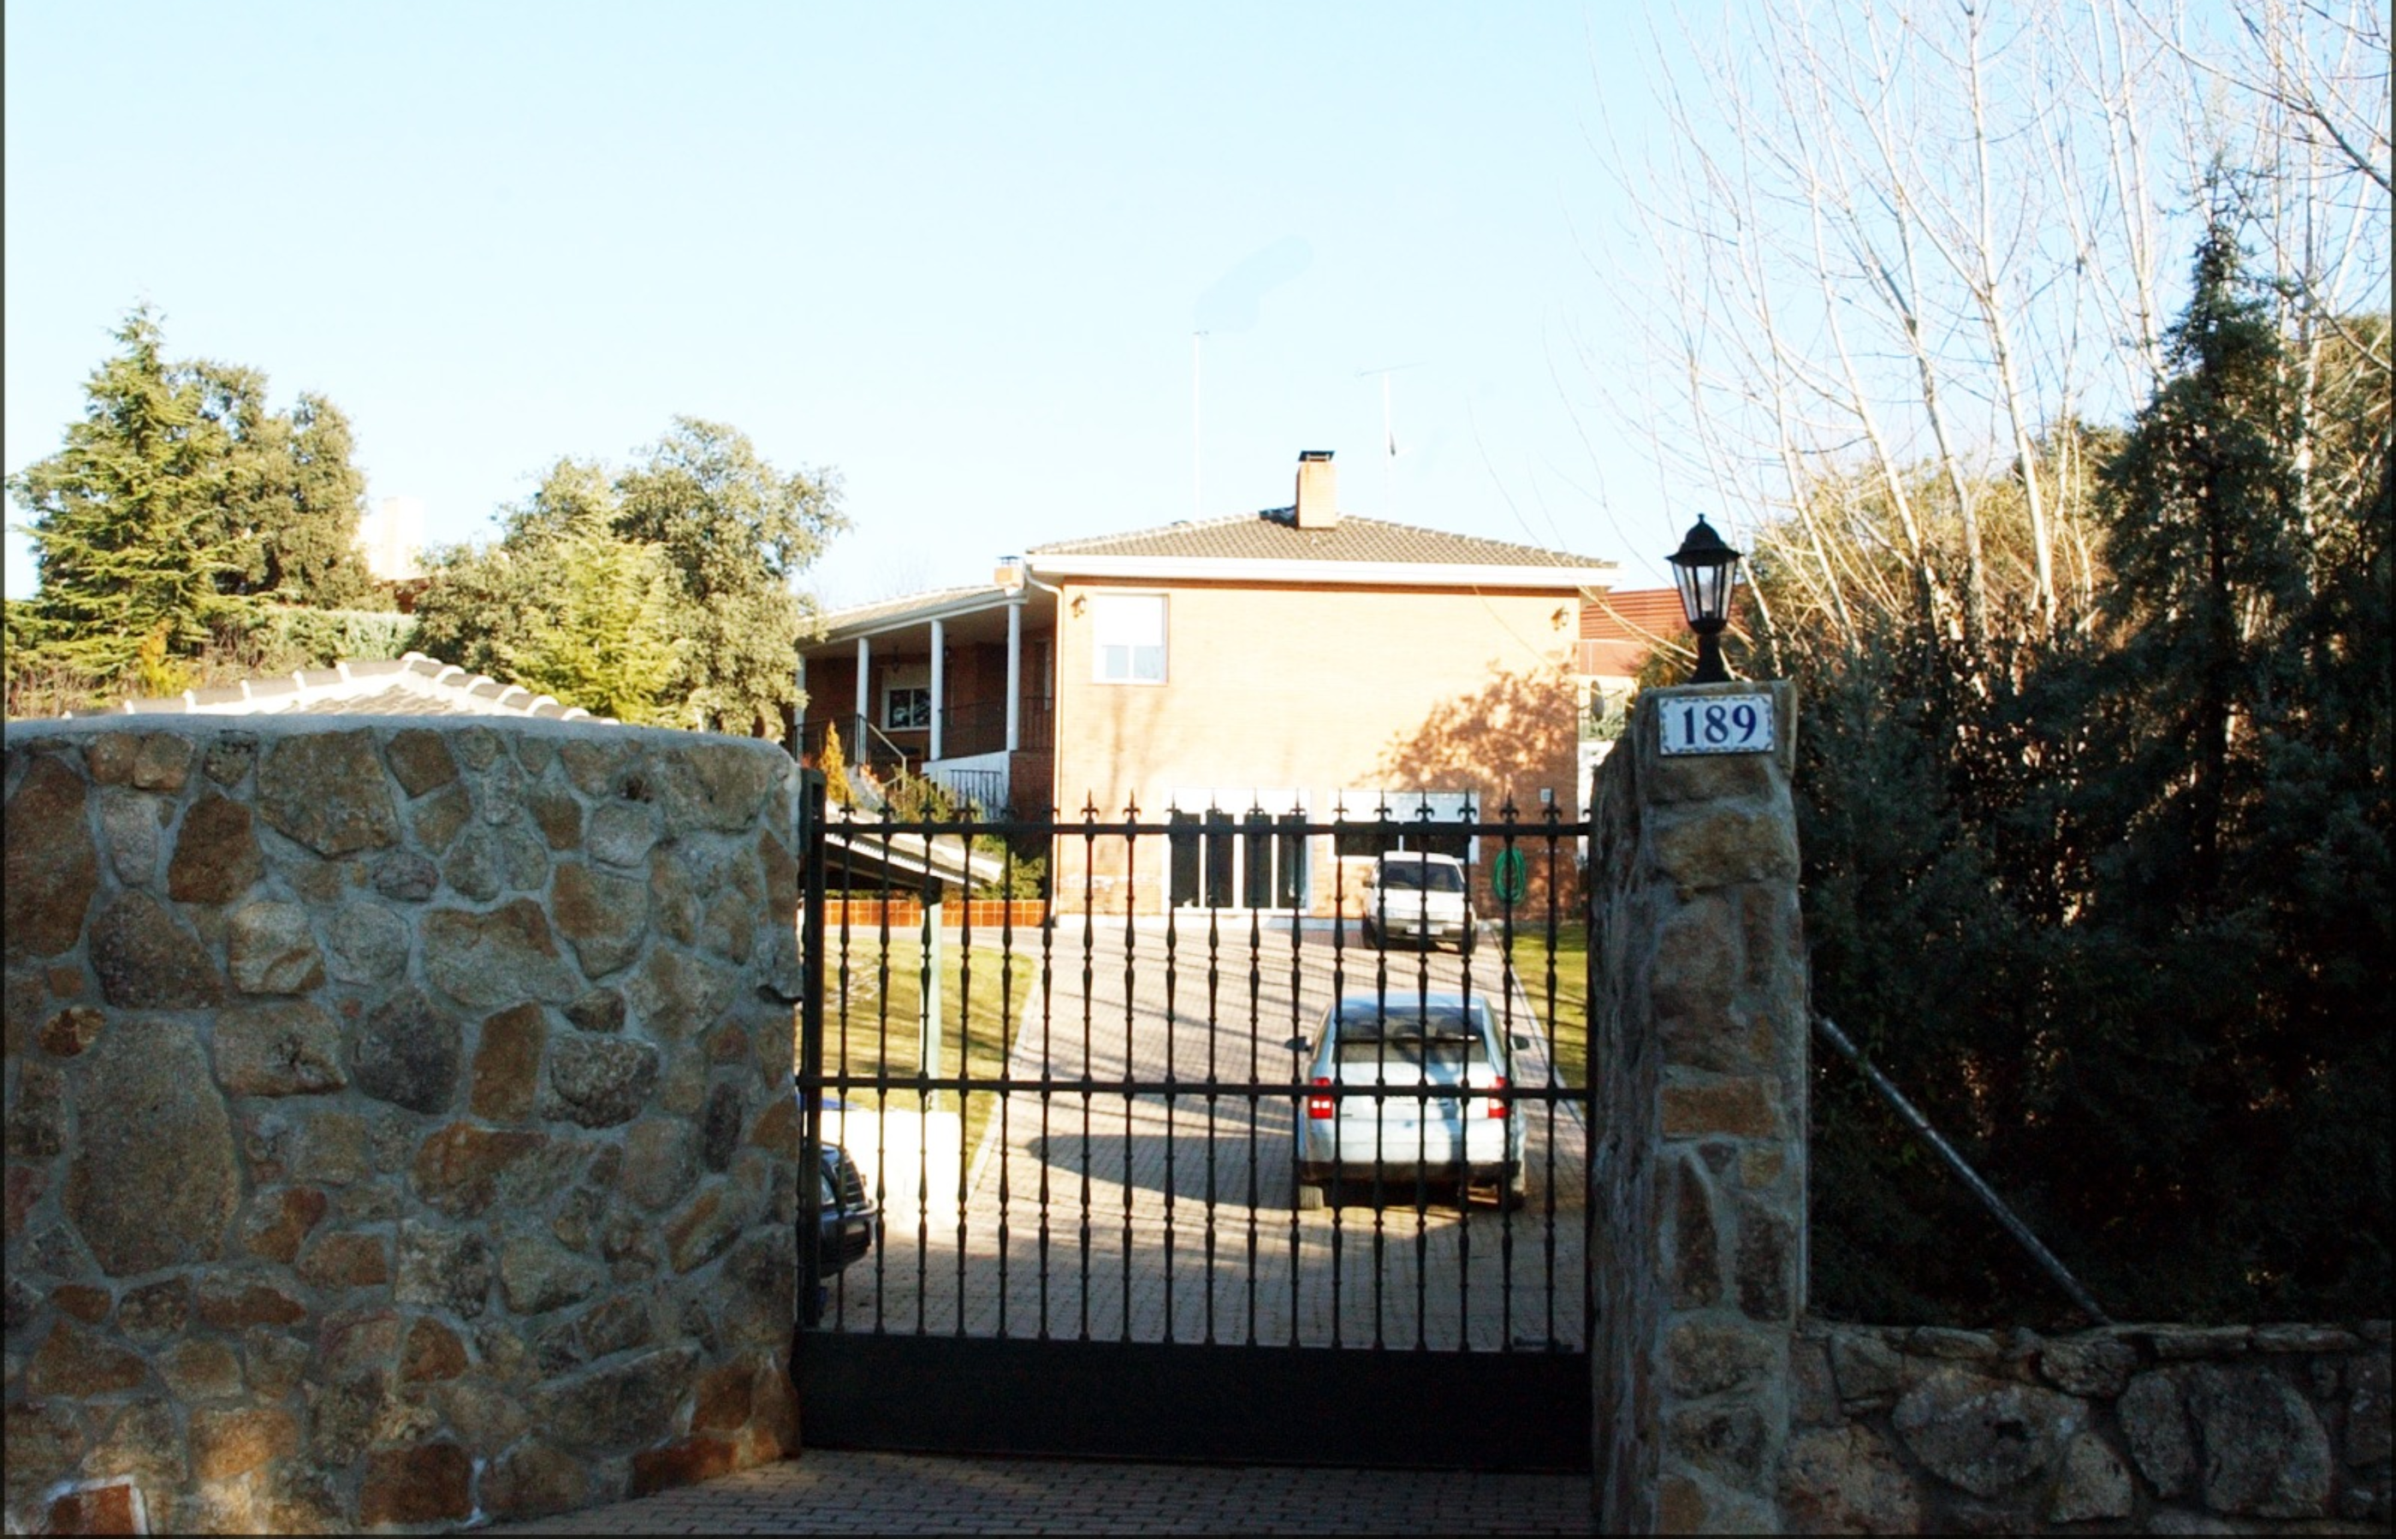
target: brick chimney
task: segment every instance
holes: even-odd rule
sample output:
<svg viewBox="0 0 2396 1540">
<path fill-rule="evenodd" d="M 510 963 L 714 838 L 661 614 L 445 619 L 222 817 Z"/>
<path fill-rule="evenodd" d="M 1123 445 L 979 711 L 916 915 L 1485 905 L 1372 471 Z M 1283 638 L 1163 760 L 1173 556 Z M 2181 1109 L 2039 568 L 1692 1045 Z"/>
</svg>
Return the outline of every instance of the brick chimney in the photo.
<svg viewBox="0 0 2396 1540">
<path fill-rule="evenodd" d="M 1326 529 L 1336 526 L 1339 519 L 1336 498 L 1336 477 L 1332 451 L 1304 451 L 1299 454 L 1296 485 L 1295 524 L 1298 529 Z"/>
</svg>

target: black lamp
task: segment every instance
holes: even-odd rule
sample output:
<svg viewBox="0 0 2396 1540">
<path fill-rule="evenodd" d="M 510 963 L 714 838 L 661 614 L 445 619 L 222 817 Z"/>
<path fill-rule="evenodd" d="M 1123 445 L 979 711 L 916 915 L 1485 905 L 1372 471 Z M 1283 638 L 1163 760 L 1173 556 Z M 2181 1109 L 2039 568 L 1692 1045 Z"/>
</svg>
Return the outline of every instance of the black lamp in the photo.
<svg viewBox="0 0 2396 1540">
<path fill-rule="evenodd" d="M 1729 676 L 1721 658 L 1720 634 L 1725 625 L 1741 552 L 1728 546 L 1700 515 L 1696 525 L 1687 532 L 1680 549 L 1666 559 L 1675 567 L 1675 578 L 1687 622 L 1698 640 L 1697 662 L 1689 682 L 1695 684 L 1728 682 Z"/>
</svg>

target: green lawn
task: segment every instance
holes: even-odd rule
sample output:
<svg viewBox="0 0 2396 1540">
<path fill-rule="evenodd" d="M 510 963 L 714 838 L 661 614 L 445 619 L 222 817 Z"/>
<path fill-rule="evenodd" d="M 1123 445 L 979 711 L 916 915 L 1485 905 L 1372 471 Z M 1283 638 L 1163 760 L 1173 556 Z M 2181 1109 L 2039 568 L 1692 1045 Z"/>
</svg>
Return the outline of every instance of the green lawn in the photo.
<svg viewBox="0 0 2396 1540">
<path fill-rule="evenodd" d="M 1550 981 L 1551 953 L 1543 933 L 1517 933 L 1510 953 L 1512 968 L 1541 1017 L 1548 1022 L 1552 1035 L 1558 1073 L 1565 1084 L 1579 1087 L 1588 1084 L 1586 932 L 1579 924 L 1560 926 L 1552 960 L 1554 977 Z"/>
<path fill-rule="evenodd" d="M 894 1081 L 913 1078 L 921 1069 L 921 1010 L 924 949 L 919 934 L 891 936 L 885 962 L 879 936 L 853 938 L 847 955 L 848 974 L 845 996 L 836 955 L 826 970 L 825 1068 L 827 1075 L 871 1077 L 885 1071 Z M 967 1075 L 994 1079 L 1003 1072 L 1013 1036 L 1022 1024 L 1038 961 L 1018 957 L 1009 970 L 999 949 L 975 947 L 970 953 L 970 1002 L 965 989 L 965 952 L 952 937 L 941 946 L 940 1073 L 957 1075 L 962 1048 Z M 970 1096 L 965 1111 L 964 1148 L 969 1160 L 998 1098 L 988 1094 Z M 866 1086 L 841 1091 L 842 1098 L 863 1109 L 883 1106 L 883 1093 Z M 925 1098 L 919 1091 L 893 1086 L 886 1094 L 890 1108 L 920 1109 Z M 938 1093 L 938 1111 L 957 1111 L 957 1093 Z"/>
</svg>

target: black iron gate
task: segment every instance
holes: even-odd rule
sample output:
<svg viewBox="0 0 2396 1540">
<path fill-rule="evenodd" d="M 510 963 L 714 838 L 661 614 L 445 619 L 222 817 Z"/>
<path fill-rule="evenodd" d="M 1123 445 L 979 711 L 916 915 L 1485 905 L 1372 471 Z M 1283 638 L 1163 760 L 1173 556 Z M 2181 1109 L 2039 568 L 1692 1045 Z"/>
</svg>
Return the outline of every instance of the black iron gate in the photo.
<svg viewBox="0 0 2396 1540">
<path fill-rule="evenodd" d="M 802 1323 L 794 1354 L 805 1441 L 816 1446 L 1505 1469 L 1588 1469 L 1590 1459 L 1585 905 L 1578 899 L 1588 826 L 1557 817 L 1310 819 L 1302 809 L 1218 818 L 912 821 L 828 819 L 815 777 L 802 842 L 801 928 L 806 978 L 797 1072 L 806 1173 L 838 1144 L 862 1176 L 801 1183 Z M 1364 884 L 1378 851 L 1456 852 L 1471 888 L 1472 928 L 1447 946 L 1413 945 L 1404 889 Z M 1365 1166 L 1306 1164 L 1298 1131 L 1312 1124 L 1313 1154 L 1369 1125 Z M 862 1195 L 878 1238 L 845 1268 L 838 1237 Z M 1209 841 L 1261 845 L 1268 864 L 1234 883 Z M 1045 901 L 988 896 L 1044 885 Z M 1338 1046 L 1323 1042 L 1337 1000 Z"/>
</svg>

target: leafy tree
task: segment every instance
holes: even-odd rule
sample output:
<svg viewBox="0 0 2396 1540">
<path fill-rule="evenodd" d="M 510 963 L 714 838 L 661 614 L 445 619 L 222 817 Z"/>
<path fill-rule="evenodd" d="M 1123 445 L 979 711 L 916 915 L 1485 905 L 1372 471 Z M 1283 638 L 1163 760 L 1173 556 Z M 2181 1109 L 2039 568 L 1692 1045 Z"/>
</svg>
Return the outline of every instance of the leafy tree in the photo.
<svg viewBox="0 0 2396 1540">
<path fill-rule="evenodd" d="M 672 691 L 684 644 L 677 634 L 675 596 L 672 571 L 657 548 L 622 539 L 595 524 L 577 529 L 560 540 L 556 553 L 559 586 L 556 608 L 537 622 L 515 665 L 517 682 L 592 711 L 632 724 L 667 724 L 677 716 Z"/>
<path fill-rule="evenodd" d="M 157 317 L 147 306 L 135 309 L 114 334 L 122 349 L 87 380 L 83 419 L 69 425 L 60 451 L 9 479 L 9 493 L 31 516 L 41 585 L 27 613 L 45 654 L 100 678 L 131 668 L 145 642 L 161 654 L 151 676 L 166 678 L 166 657 L 196 655 L 217 629 L 242 627 L 256 599 L 333 606 L 358 602 L 370 587 L 353 544 L 365 484 L 353 464 L 350 427 L 339 410 L 321 396 L 305 395 L 289 415 L 266 407 L 264 377 L 252 369 L 166 360 Z"/>
<path fill-rule="evenodd" d="M 621 647 L 605 671 L 575 674 L 573 687 L 613 699 L 648 701 L 652 719 L 687 726 L 779 735 L 781 711 L 798 703 L 792 651 L 808 619 L 805 605 L 789 586 L 841 523 L 835 485 L 828 476 L 778 472 L 733 429 L 685 418 L 645 461 L 613 477 L 601 466 L 567 459 L 552 467 L 531 499 L 501 511 L 501 537 L 496 545 L 434 553 L 433 583 L 419 603 L 420 645 L 470 668 L 531 683 L 531 670 L 567 681 L 565 658 L 578 647 L 596 657 Z M 608 640 L 596 628 L 611 612 L 567 602 L 580 581 L 576 564 L 609 582 L 637 588 L 654 618 L 651 641 Z M 673 639 L 672 673 L 662 686 L 619 677 L 635 657 L 655 668 L 658 638 Z M 591 700 L 552 687 L 551 692 L 596 710 Z"/>
<path fill-rule="evenodd" d="M 679 684 L 699 724 L 721 730 L 779 734 L 782 711 L 798 704 L 793 652 L 809 615 L 790 583 L 819 553 L 828 536 L 843 527 L 836 480 L 824 472 L 780 472 L 758 456 L 747 436 L 725 425 L 682 417 L 642 463 L 617 479 L 619 534 L 661 548 L 679 575 L 689 642 Z"/>
</svg>

